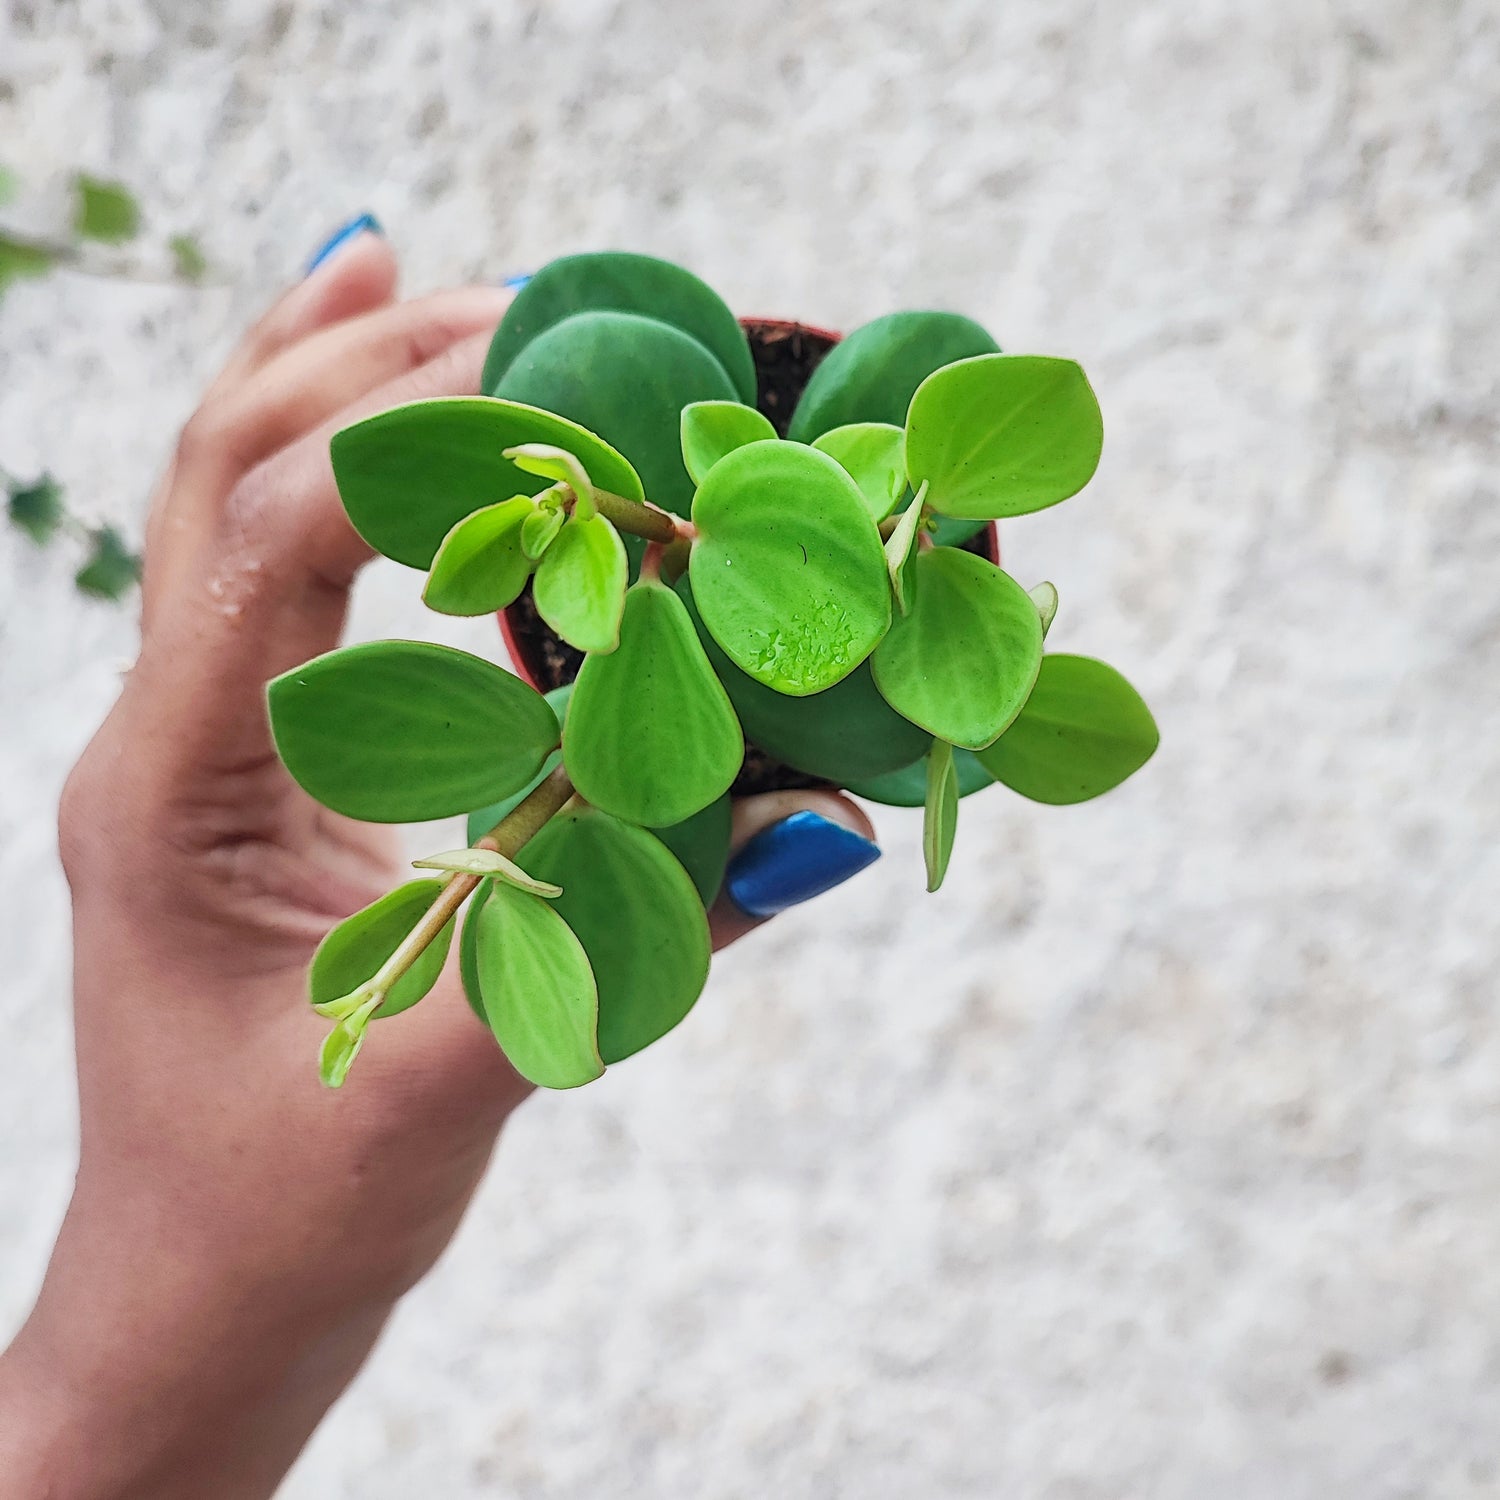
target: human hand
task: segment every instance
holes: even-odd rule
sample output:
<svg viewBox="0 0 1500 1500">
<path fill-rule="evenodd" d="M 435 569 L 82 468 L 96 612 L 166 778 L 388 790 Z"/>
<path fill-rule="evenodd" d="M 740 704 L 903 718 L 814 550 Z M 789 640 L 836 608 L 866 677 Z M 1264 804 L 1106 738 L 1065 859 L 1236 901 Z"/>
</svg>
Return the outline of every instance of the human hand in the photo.
<svg viewBox="0 0 1500 1500">
<path fill-rule="evenodd" d="M 185 429 L 148 523 L 140 656 L 115 707 L 68 781 L 60 819 L 61 851 L 73 894 L 81 1159 L 77 1183 L 36 1310 L 0 1366 L 0 1497 L 266 1497 L 367 1354 L 396 1301 L 431 1265 L 458 1225 L 504 1120 L 527 1091 L 464 1003 L 453 973 L 417 1008 L 384 1021 L 341 1094 L 320 1088 L 315 1064 L 324 1024 L 305 1003 L 306 962 L 327 928 L 404 879 L 393 831 L 345 821 L 310 801 L 280 768 L 266 728 L 264 682 L 338 642 L 352 579 L 370 554 L 343 517 L 327 456 L 330 433 L 360 417 L 407 400 L 472 391 L 507 294 L 477 287 L 396 303 L 394 259 L 382 238 L 363 232 L 286 295 L 245 339 Z M 851 802 L 829 793 L 776 793 L 737 805 L 730 890 L 712 916 L 716 946 L 734 939 L 767 913 L 839 880 L 875 856 L 868 823 Z"/>
</svg>

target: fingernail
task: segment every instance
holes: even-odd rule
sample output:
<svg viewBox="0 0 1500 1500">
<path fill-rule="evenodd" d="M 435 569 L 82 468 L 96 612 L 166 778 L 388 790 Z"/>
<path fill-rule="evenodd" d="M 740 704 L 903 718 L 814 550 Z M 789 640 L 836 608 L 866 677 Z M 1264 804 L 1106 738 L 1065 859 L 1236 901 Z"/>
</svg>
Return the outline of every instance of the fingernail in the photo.
<svg viewBox="0 0 1500 1500">
<path fill-rule="evenodd" d="M 521 273 L 504 278 L 501 284 L 503 288 L 517 291 L 524 287 L 532 277 L 532 273 Z"/>
<path fill-rule="evenodd" d="M 751 917 L 766 918 L 830 890 L 880 858 L 879 845 L 811 810 L 801 810 L 755 834 L 732 859 L 726 872 L 725 889 L 736 905 Z"/>
<path fill-rule="evenodd" d="M 324 242 L 307 263 L 304 274 L 310 274 L 347 244 L 365 232 L 382 235 L 384 230 L 373 214 L 365 212 L 353 218 L 340 227 Z"/>
</svg>

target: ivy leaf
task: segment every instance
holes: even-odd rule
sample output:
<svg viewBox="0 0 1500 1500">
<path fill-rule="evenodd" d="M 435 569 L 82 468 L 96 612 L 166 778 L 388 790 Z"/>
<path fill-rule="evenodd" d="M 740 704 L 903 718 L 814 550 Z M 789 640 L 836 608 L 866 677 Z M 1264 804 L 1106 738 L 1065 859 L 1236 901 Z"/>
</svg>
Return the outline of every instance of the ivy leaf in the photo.
<svg viewBox="0 0 1500 1500">
<path fill-rule="evenodd" d="M 141 559 L 128 549 L 117 531 L 110 527 L 101 527 L 91 532 L 91 552 L 88 560 L 75 576 L 76 586 L 85 594 L 111 601 L 117 601 L 140 581 Z"/>
<path fill-rule="evenodd" d="M 312 1006 L 326 1005 L 350 994 L 371 979 L 422 919 L 444 889 L 443 880 L 427 878 L 406 882 L 332 928 L 315 951 L 308 973 L 308 996 Z M 402 977 L 392 985 L 383 1003 L 373 1013 L 377 1020 L 408 1009 L 433 989 L 443 969 L 455 926 L 450 920 Z"/>
<path fill-rule="evenodd" d="M 522 526 L 537 509 L 533 501 L 523 495 L 474 511 L 454 525 L 437 549 L 422 598 L 434 611 L 456 616 L 473 616 L 498 612 L 519 597 L 533 566 L 522 546 Z"/>
<path fill-rule="evenodd" d="M 1149 709 L 1134 688 L 1116 670 L 1092 658 L 1051 653 L 1043 659 L 1036 684 L 1021 714 L 999 740 L 979 753 L 979 759 L 995 778 L 1024 796 L 1045 804 L 1066 805 L 1088 800 L 1114 788 L 1146 763 L 1157 748 L 1160 735 Z"/>
<path fill-rule="evenodd" d="M 714 400 L 695 402 L 683 408 L 680 420 L 681 444 L 684 464 L 695 484 L 701 485 L 714 465 L 729 452 L 754 442 L 775 439 L 777 435 L 769 420 L 754 408 L 735 401 Z"/>
<path fill-rule="evenodd" d="M 1058 591 L 1052 583 L 1044 581 L 1034 587 L 1028 592 L 1038 611 L 1044 640 L 1055 618 L 1059 601 Z"/>
<path fill-rule="evenodd" d="M 208 262 L 196 237 L 184 234 L 177 234 L 168 239 L 168 248 L 173 258 L 175 272 L 179 279 L 191 283 L 197 283 L 203 279 L 208 269 Z"/>
<path fill-rule="evenodd" d="M 521 789 L 531 780 L 557 742 L 557 720 L 543 697 L 513 674 L 469 654 L 446 647 L 410 641 L 380 641 L 329 652 L 275 679 L 267 686 L 271 726 L 281 761 L 306 792 L 337 813 L 371 822 L 414 822 L 458 814 Z"/>
<path fill-rule="evenodd" d="M 928 892 L 936 892 L 943 882 L 950 860 L 955 837 L 958 812 L 959 788 L 953 757 L 953 745 L 938 738 L 926 757 L 926 783 L 924 805 L 923 846 Z"/>
<path fill-rule="evenodd" d="M 872 672 L 883 697 L 900 713 L 939 738 L 974 750 L 990 743 L 1011 723 L 1030 694 L 1041 661 L 1041 626 L 1035 605 L 1020 585 L 989 561 L 955 549 L 936 548 L 918 553 L 912 564 L 912 603 L 909 613 L 897 619 L 872 657 Z"/>
<path fill-rule="evenodd" d="M 885 423 L 863 422 L 835 428 L 817 437 L 811 445 L 833 458 L 852 476 L 859 488 L 877 524 L 893 513 L 907 487 L 904 457 L 904 432 L 901 427 Z"/>
<path fill-rule="evenodd" d="M 25 533 L 38 545 L 45 545 L 56 534 L 65 516 L 61 488 L 50 475 L 44 475 L 34 483 L 10 489 L 8 501 L 8 511 L 11 522 Z"/>
<path fill-rule="evenodd" d="M 691 513 L 698 532 L 690 557 L 690 574 L 698 609 L 710 633 L 741 670 L 779 692 L 801 697 L 832 687 L 866 659 L 890 623 L 891 603 L 881 539 L 857 486 L 844 469 L 827 455 L 795 442 L 767 441 L 739 448 L 722 459 L 699 489 Z"/>
<path fill-rule="evenodd" d="M 0 295 L 9 283 L 26 278 L 35 278 L 46 274 L 61 259 L 58 251 L 22 240 L 0 231 Z"/>
<path fill-rule="evenodd" d="M 630 566 L 625 547 L 615 527 L 602 514 L 581 520 L 576 514 L 564 524 L 538 564 L 534 586 L 534 601 L 541 616 L 561 638 L 578 649 L 589 653 L 610 653 L 618 646 Z"/>
<path fill-rule="evenodd" d="M 140 217 L 139 207 L 134 197 L 122 184 L 79 173 L 74 176 L 75 203 L 74 230 L 81 238 L 118 245 L 131 239 L 138 233 Z"/>
<path fill-rule="evenodd" d="M 1073 361 L 1045 357 L 994 354 L 959 361 L 929 375 L 913 396 L 906 426 L 906 463 L 911 484 L 929 484 L 928 504 L 942 516 L 987 519 L 1021 515 L 1055 505 L 1080 490 L 1095 473 L 1103 444 L 1102 420 L 1096 398 L 1082 369 Z"/>
<path fill-rule="evenodd" d="M 597 1042 L 598 998 L 594 976 L 586 953 L 577 936 L 549 902 L 527 892 L 501 885 L 491 886 L 475 916 L 474 962 L 486 1020 L 510 1063 L 520 1075 L 541 1087 L 564 1089 L 580 1086 L 599 1077 L 605 1070 Z"/>
<path fill-rule="evenodd" d="M 587 655 L 575 683 L 563 734 L 564 764 L 579 793 L 592 804 L 627 821 L 653 828 L 680 823 L 727 792 L 744 758 L 742 734 L 728 696 L 713 671 L 680 598 L 660 583 L 643 578 L 628 591 L 616 652 Z"/>
</svg>

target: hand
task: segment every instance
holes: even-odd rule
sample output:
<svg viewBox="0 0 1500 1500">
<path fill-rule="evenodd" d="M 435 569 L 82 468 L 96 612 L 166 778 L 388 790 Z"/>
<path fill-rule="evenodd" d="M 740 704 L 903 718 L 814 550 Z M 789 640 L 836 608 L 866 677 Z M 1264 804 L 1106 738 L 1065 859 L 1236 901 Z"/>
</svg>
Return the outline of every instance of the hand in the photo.
<svg viewBox="0 0 1500 1500">
<path fill-rule="evenodd" d="M 348 1085 L 336 1095 L 318 1086 L 315 1061 L 325 1025 L 305 1003 L 304 966 L 327 928 L 405 878 L 392 832 L 339 819 L 309 800 L 282 771 L 269 739 L 262 694 L 266 679 L 338 643 L 351 580 L 369 555 L 341 510 L 327 455 L 333 430 L 401 401 L 472 391 L 507 294 L 477 287 L 396 303 L 394 260 L 382 238 L 363 232 L 286 295 L 248 336 L 185 429 L 148 523 L 140 656 L 115 707 L 68 781 L 61 814 L 61 847 L 75 908 L 75 1004 L 82 1147 L 76 1187 L 35 1312 L 0 1365 L 0 1498 L 269 1496 L 320 1418 L 366 1357 L 395 1302 L 431 1265 L 460 1222 L 505 1118 L 528 1091 L 465 1005 L 453 973 L 414 1010 L 379 1023 Z M 768 828 L 736 865 L 745 904 L 762 915 L 868 862 L 870 827 L 852 803 L 831 794 L 772 794 L 736 808 L 736 844 Z M 811 808 L 813 844 L 847 843 L 833 871 L 809 873 L 787 816 Z M 739 936 L 755 919 L 725 900 L 713 916 L 717 944 Z"/>
</svg>

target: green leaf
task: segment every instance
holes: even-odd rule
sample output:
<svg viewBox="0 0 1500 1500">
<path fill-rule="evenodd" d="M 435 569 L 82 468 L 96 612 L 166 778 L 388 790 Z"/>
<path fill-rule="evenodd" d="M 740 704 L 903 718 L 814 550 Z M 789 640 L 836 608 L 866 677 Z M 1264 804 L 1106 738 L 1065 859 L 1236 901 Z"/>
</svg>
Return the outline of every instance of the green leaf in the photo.
<svg viewBox="0 0 1500 1500">
<path fill-rule="evenodd" d="M 563 527 L 565 516 L 561 509 L 553 505 L 535 506 L 522 522 L 520 536 L 522 554 L 530 561 L 535 562 L 542 559 Z"/>
<path fill-rule="evenodd" d="M 926 797 L 926 756 L 890 773 L 846 783 L 846 790 L 857 796 L 880 804 L 903 807 L 922 807 Z M 953 760 L 958 783 L 958 794 L 961 799 L 994 784 L 994 778 L 983 767 L 972 751 L 954 747 Z"/>
<path fill-rule="evenodd" d="M 1052 583 L 1043 581 L 1027 592 L 1037 608 L 1044 640 L 1055 618 L 1059 601 L 1058 591 Z"/>
<path fill-rule="evenodd" d="M 8 511 L 11 522 L 30 537 L 36 545 L 44 545 L 51 540 L 63 522 L 65 515 L 61 486 L 49 475 L 44 475 L 34 483 L 13 488 L 9 492 Z"/>
<path fill-rule="evenodd" d="M 702 342 L 666 323 L 624 312 L 582 312 L 550 327 L 526 345 L 492 390 L 496 395 L 567 416 L 615 446 L 633 464 L 652 503 L 681 515 L 689 513 L 694 486 L 682 460 L 679 416 L 686 405 L 703 400 L 733 400 L 737 392 L 724 368 Z M 615 489 L 589 470 L 601 489 Z"/>
<path fill-rule="evenodd" d="M 85 594 L 111 601 L 117 601 L 140 581 L 141 573 L 141 558 L 126 547 L 118 532 L 111 527 L 101 527 L 91 532 L 91 550 L 89 558 L 75 576 L 76 587 Z"/>
<path fill-rule="evenodd" d="M 1041 662 L 1041 626 L 1035 605 L 1018 583 L 988 561 L 956 549 L 936 548 L 918 553 L 913 563 L 913 599 L 909 613 L 897 619 L 871 659 L 875 683 L 892 707 L 939 738 L 974 750 L 990 743 L 1011 723 L 1029 695 Z"/>
<path fill-rule="evenodd" d="M 698 531 L 689 561 L 698 609 L 713 636 L 738 666 L 765 685 L 797 697 L 832 687 L 868 656 L 889 625 L 891 607 L 881 540 L 856 484 L 834 459 L 797 443 L 773 441 L 742 447 L 723 459 L 698 491 L 691 514 Z"/>
<path fill-rule="evenodd" d="M 50 271 L 60 258 L 57 251 L 0 232 L 0 295 L 9 283 L 23 279 L 40 277 Z"/>
<path fill-rule="evenodd" d="M 560 738 L 561 730 L 573 684 L 569 683 L 546 693 L 545 700 L 555 716 L 558 748 L 551 752 L 535 775 L 523 787 L 501 799 L 468 813 L 466 839 L 473 844 L 490 832 L 534 790 L 561 762 Z"/>
<path fill-rule="evenodd" d="M 692 880 L 705 907 L 712 906 L 721 886 L 727 862 L 731 837 L 732 804 L 730 795 L 726 794 L 680 823 L 650 830 L 680 862 Z"/>
<path fill-rule="evenodd" d="M 753 442 L 776 439 L 776 433 L 770 422 L 757 410 L 738 401 L 697 401 L 683 408 L 680 420 L 680 438 L 684 464 L 694 482 L 701 485 L 714 465 L 729 452 Z"/>
<path fill-rule="evenodd" d="M 522 548 L 522 527 L 537 508 L 530 498 L 518 496 L 475 511 L 458 521 L 443 539 L 434 557 L 422 600 L 435 611 L 455 616 L 474 616 L 496 612 L 513 602 L 521 593 L 531 572 L 531 561 Z"/>
<path fill-rule="evenodd" d="M 980 753 L 980 760 L 995 778 L 1024 796 L 1045 804 L 1064 805 L 1088 800 L 1112 789 L 1144 765 L 1158 747 L 1159 735 L 1152 714 L 1137 692 L 1116 670 L 1092 658 L 1050 653 L 1043 660 L 1034 690 L 1018 718 L 999 740 Z"/>
<path fill-rule="evenodd" d="M 196 238 L 185 234 L 177 234 L 168 239 L 168 248 L 173 258 L 175 273 L 181 280 L 191 283 L 197 283 L 203 279 L 208 269 L 208 262 Z"/>
<path fill-rule="evenodd" d="M 923 845 L 928 893 L 937 891 L 942 884 L 948 868 L 956 833 L 959 795 L 958 781 L 953 759 L 953 748 L 946 740 L 935 740 L 926 760 L 926 783 L 924 803 Z"/>
<path fill-rule="evenodd" d="M 489 1024 L 480 990 L 477 941 L 478 933 L 478 913 L 488 898 L 491 888 L 489 881 L 482 881 L 469 901 L 460 933 L 459 946 L 459 971 L 465 998 L 476 1017 L 485 1025 Z"/>
<path fill-rule="evenodd" d="M 901 615 L 909 613 L 912 571 L 909 566 L 923 515 L 925 491 L 924 485 L 901 517 L 885 544 L 888 575 L 892 594 Z"/>
<path fill-rule="evenodd" d="M 523 350 L 543 332 L 572 315 L 599 310 L 640 314 L 676 328 L 703 345 L 727 373 L 740 400 L 753 405 L 756 398 L 756 376 L 747 340 L 732 312 L 712 290 L 696 276 L 671 263 L 643 255 L 621 252 L 598 252 L 559 258 L 540 269 L 517 294 L 491 343 L 480 388 L 492 392 Z"/>
<path fill-rule="evenodd" d="M 599 1012 L 595 978 L 581 942 L 552 904 L 532 894 L 506 886 L 491 886 L 475 917 L 475 965 L 487 1022 L 514 1070 L 532 1083 L 552 1089 L 574 1088 L 594 1080 L 605 1070 L 597 1042 Z"/>
<path fill-rule="evenodd" d="M 998 351 L 998 345 L 982 327 L 966 318 L 947 312 L 917 311 L 886 315 L 856 329 L 830 351 L 809 380 L 792 418 L 788 436 L 805 443 L 834 428 L 865 421 L 904 426 L 913 393 L 930 373 L 956 360 Z"/>
<path fill-rule="evenodd" d="M 533 443 L 518 445 L 506 450 L 505 456 L 528 473 L 567 485 L 572 490 L 576 500 L 577 510 L 586 519 L 595 513 L 595 487 L 579 460 L 566 450 L 547 444 Z"/>
<path fill-rule="evenodd" d="M 308 998 L 313 1006 L 325 1005 L 351 994 L 371 979 L 427 913 L 444 888 L 443 880 L 424 878 L 403 884 L 332 928 L 315 951 L 308 973 Z M 402 977 L 392 985 L 383 1003 L 373 1013 L 376 1019 L 388 1017 L 410 1008 L 433 988 L 441 974 L 453 936 L 454 922 L 450 920 Z"/>
<path fill-rule="evenodd" d="M 587 655 L 577 678 L 564 727 L 564 764 L 579 793 L 590 803 L 625 820 L 652 828 L 680 823 L 728 791 L 744 758 L 742 734 L 726 692 L 713 672 L 681 600 L 662 584 L 644 579 L 629 589 L 616 652 Z"/>
<path fill-rule="evenodd" d="M 74 230 L 82 238 L 113 244 L 123 243 L 134 237 L 139 229 L 140 213 L 136 200 L 124 185 L 79 173 L 73 178 L 76 200 Z"/>
<path fill-rule="evenodd" d="M 540 561 L 535 578 L 534 599 L 539 614 L 564 641 L 585 652 L 609 653 L 616 650 L 625 603 L 629 566 L 626 550 L 616 529 L 604 516 L 595 514 L 591 519 L 570 518 Z"/>
<path fill-rule="evenodd" d="M 991 355 L 961 361 L 929 375 L 913 398 L 907 421 L 906 458 L 911 483 L 929 483 L 928 505 L 943 515 L 971 519 L 1017 516 L 1055 505 L 1084 487 L 1097 469 L 1104 436 L 1097 401 L 1082 369 L 1072 361 L 1039 356 Z"/>
<path fill-rule="evenodd" d="M 557 720 L 542 696 L 509 672 L 469 654 L 441 646 L 409 641 L 380 641 L 332 651 L 274 679 L 267 687 L 271 724 L 279 754 L 291 775 L 311 796 L 338 813 L 371 822 L 416 822 L 460 813 L 518 790 L 531 780 L 557 742 Z"/>
<path fill-rule="evenodd" d="M 505 856 L 492 849 L 471 847 L 437 854 L 413 861 L 414 868 L 431 869 L 492 879 L 547 899 L 553 899 L 561 894 L 560 887 L 535 880 L 519 866 Z"/>
<path fill-rule="evenodd" d="M 691 879 L 674 855 L 652 834 L 593 809 L 580 809 L 554 817 L 522 851 L 521 862 L 536 876 L 564 887 L 554 907 L 583 945 L 598 985 L 598 1052 L 606 1063 L 618 1062 L 665 1034 L 687 1014 L 703 989 L 708 975 L 711 943 L 704 906 Z"/>
<path fill-rule="evenodd" d="M 699 616 L 688 576 L 679 579 L 676 588 L 693 618 L 709 660 L 728 693 L 747 739 L 778 761 L 794 769 L 841 784 L 894 770 L 922 757 L 932 737 L 894 711 L 880 695 L 866 661 L 828 690 L 804 697 L 793 698 L 765 686 L 739 669 L 713 638 Z"/>
<path fill-rule="evenodd" d="M 354 527 L 377 551 L 407 565 L 426 569 L 453 525 L 474 511 L 519 494 L 531 495 L 549 486 L 545 477 L 528 474 L 504 456 L 504 449 L 535 441 L 561 447 L 578 457 L 596 486 L 637 501 L 644 497 L 638 475 L 619 453 L 588 431 L 553 413 L 485 397 L 439 397 L 392 408 L 333 434 L 331 460 L 342 499 Z"/>
<path fill-rule="evenodd" d="M 901 427 L 885 423 L 863 422 L 835 428 L 818 436 L 811 445 L 833 458 L 851 475 L 859 487 L 874 520 L 878 523 L 893 513 L 907 487 L 904 457 L 904 432 Z"/>
</svg>

